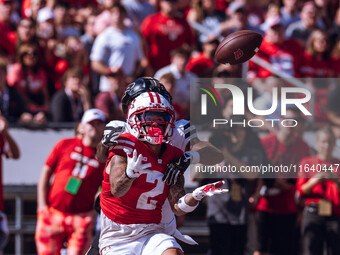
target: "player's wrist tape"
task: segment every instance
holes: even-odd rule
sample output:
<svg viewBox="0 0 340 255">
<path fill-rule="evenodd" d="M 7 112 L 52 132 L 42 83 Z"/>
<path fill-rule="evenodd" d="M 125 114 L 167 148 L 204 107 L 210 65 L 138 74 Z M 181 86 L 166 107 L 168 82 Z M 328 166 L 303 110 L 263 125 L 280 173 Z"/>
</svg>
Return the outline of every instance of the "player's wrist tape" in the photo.
<svg viewBox="0 0 340 255">
<path fill-rule="evenodd" d="M 195 189 L 192 193 L 193 198 L 198 201 L 201 201 L 205 196 L 206 195 L 202 192 L 201 188 L 196 188 L 198 189 Z"/>
<path fill-rule="evenodd" d="M 190 163 L 192 164 L 196 164 L 200 162 L 200 154 L 196 151 L 189 151 L 191 157 L 191 161 Z"/>
<path fill-rule="evenodd" d="M 193 206 L 188 205 L 185 201 L 185 199 L 186 195 L 185 195 L 178 200 L 178 205 L 179 209 L 180 209 L 185 212 L 188 213 L 194 211 L 196 209 L 199 203 L 197 203 L 197 205 Z"/>
</svg>

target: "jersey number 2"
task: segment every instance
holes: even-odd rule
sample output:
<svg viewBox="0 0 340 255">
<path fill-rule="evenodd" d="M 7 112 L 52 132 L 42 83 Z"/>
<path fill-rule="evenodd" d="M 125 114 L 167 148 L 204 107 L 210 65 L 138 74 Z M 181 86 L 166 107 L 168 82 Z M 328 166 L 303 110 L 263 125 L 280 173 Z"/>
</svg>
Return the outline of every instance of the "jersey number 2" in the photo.
<svg viewBox="0 0 340 255">
<path fill-rule="evenodd" d="M 149 210 L 155 210 L 156 208 L 157 200 L 151 199 L 163 193 L 164 189 L 164 183 L 162 180 L 163 174 L 157 171 L 148 171 L 147 173 L 146 182 L 151 183 L 156 183 L 156 186 L 151 190 L 147 192 L 142 193 L 138 199 L 136 208 L 138 209 Z"/>
</svg>

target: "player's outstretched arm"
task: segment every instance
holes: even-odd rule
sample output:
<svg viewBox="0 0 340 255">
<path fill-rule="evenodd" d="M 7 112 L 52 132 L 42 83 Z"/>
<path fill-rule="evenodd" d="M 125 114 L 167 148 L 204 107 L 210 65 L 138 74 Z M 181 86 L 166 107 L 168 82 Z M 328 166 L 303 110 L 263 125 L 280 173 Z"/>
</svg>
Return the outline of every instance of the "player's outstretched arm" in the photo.
<svg viewBox="0 0 340 255">
<path fill-rule="evenodd" d="M 191 212 L 195 210 L 201 200 L 206 196 L 211 196 L 228 192 L 228 189 L 224 189 L 218 188 L 224 184 L 224 181 L 220 181 L 213 183 L 205 185 L 195 189 L 192 193 L 184 194 L 184 188 L 181 189 L 180 186 L 184 186 L 184 178 L 182 175 L 179 182 L 171 187 L 169 191 L 169 201 L 172 206 L 174 213 L 179 216 Z"/>
<path fill-rule="evenodd" d="M 109 174 L 110 178 L 111 194 L 115 197 L 120 197 L 126 194 L 127 192 L 130 188 L 132 184 L 133 180 L 127 177 L 125 172 L 127 165 L 127 159 L 124 157 L 118 155 L 114 155 L 111 159 L 107 166 L 105 171 Z"/>
</svg>

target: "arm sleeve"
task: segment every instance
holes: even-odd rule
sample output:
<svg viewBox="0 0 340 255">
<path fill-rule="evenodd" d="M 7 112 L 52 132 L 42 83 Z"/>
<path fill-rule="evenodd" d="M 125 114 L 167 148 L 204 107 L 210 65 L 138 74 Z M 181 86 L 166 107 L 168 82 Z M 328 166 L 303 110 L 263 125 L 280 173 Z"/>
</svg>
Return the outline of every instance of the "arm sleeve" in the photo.
<svg viewBox="0 0 340 255">
<path fill-rule="evenodd" d="M 63 146 L 64 142 L 64 140 L 61 140 L 56 144 L 50 153 L 47 159 L 46 160 L 45 164 L 50 167 L 50 168 L 54 170 L 56 168 L 59 158 L 60 152 Z"/>
</svg>

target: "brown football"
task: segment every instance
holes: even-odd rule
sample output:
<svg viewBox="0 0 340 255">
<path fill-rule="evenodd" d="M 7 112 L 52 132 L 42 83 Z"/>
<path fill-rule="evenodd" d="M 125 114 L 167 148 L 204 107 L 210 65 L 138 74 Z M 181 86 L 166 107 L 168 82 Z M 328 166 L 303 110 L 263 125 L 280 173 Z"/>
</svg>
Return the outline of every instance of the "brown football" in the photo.
<svg viewBox="0 0 340 255">
<path fill-rule="evenodd" d="M 243 63 L 247 61 L 255 55 L 258 51 L 261 45 L 262 41 L 262 35 L 256 32 L 248 30 L 241 30 L 231 34 L 224 38 L 222 42 L 218 46 L 215 53 L 215 57 L 216 61 L 222 64 L 228 63 L 233 65 Z"/>
</svg>

